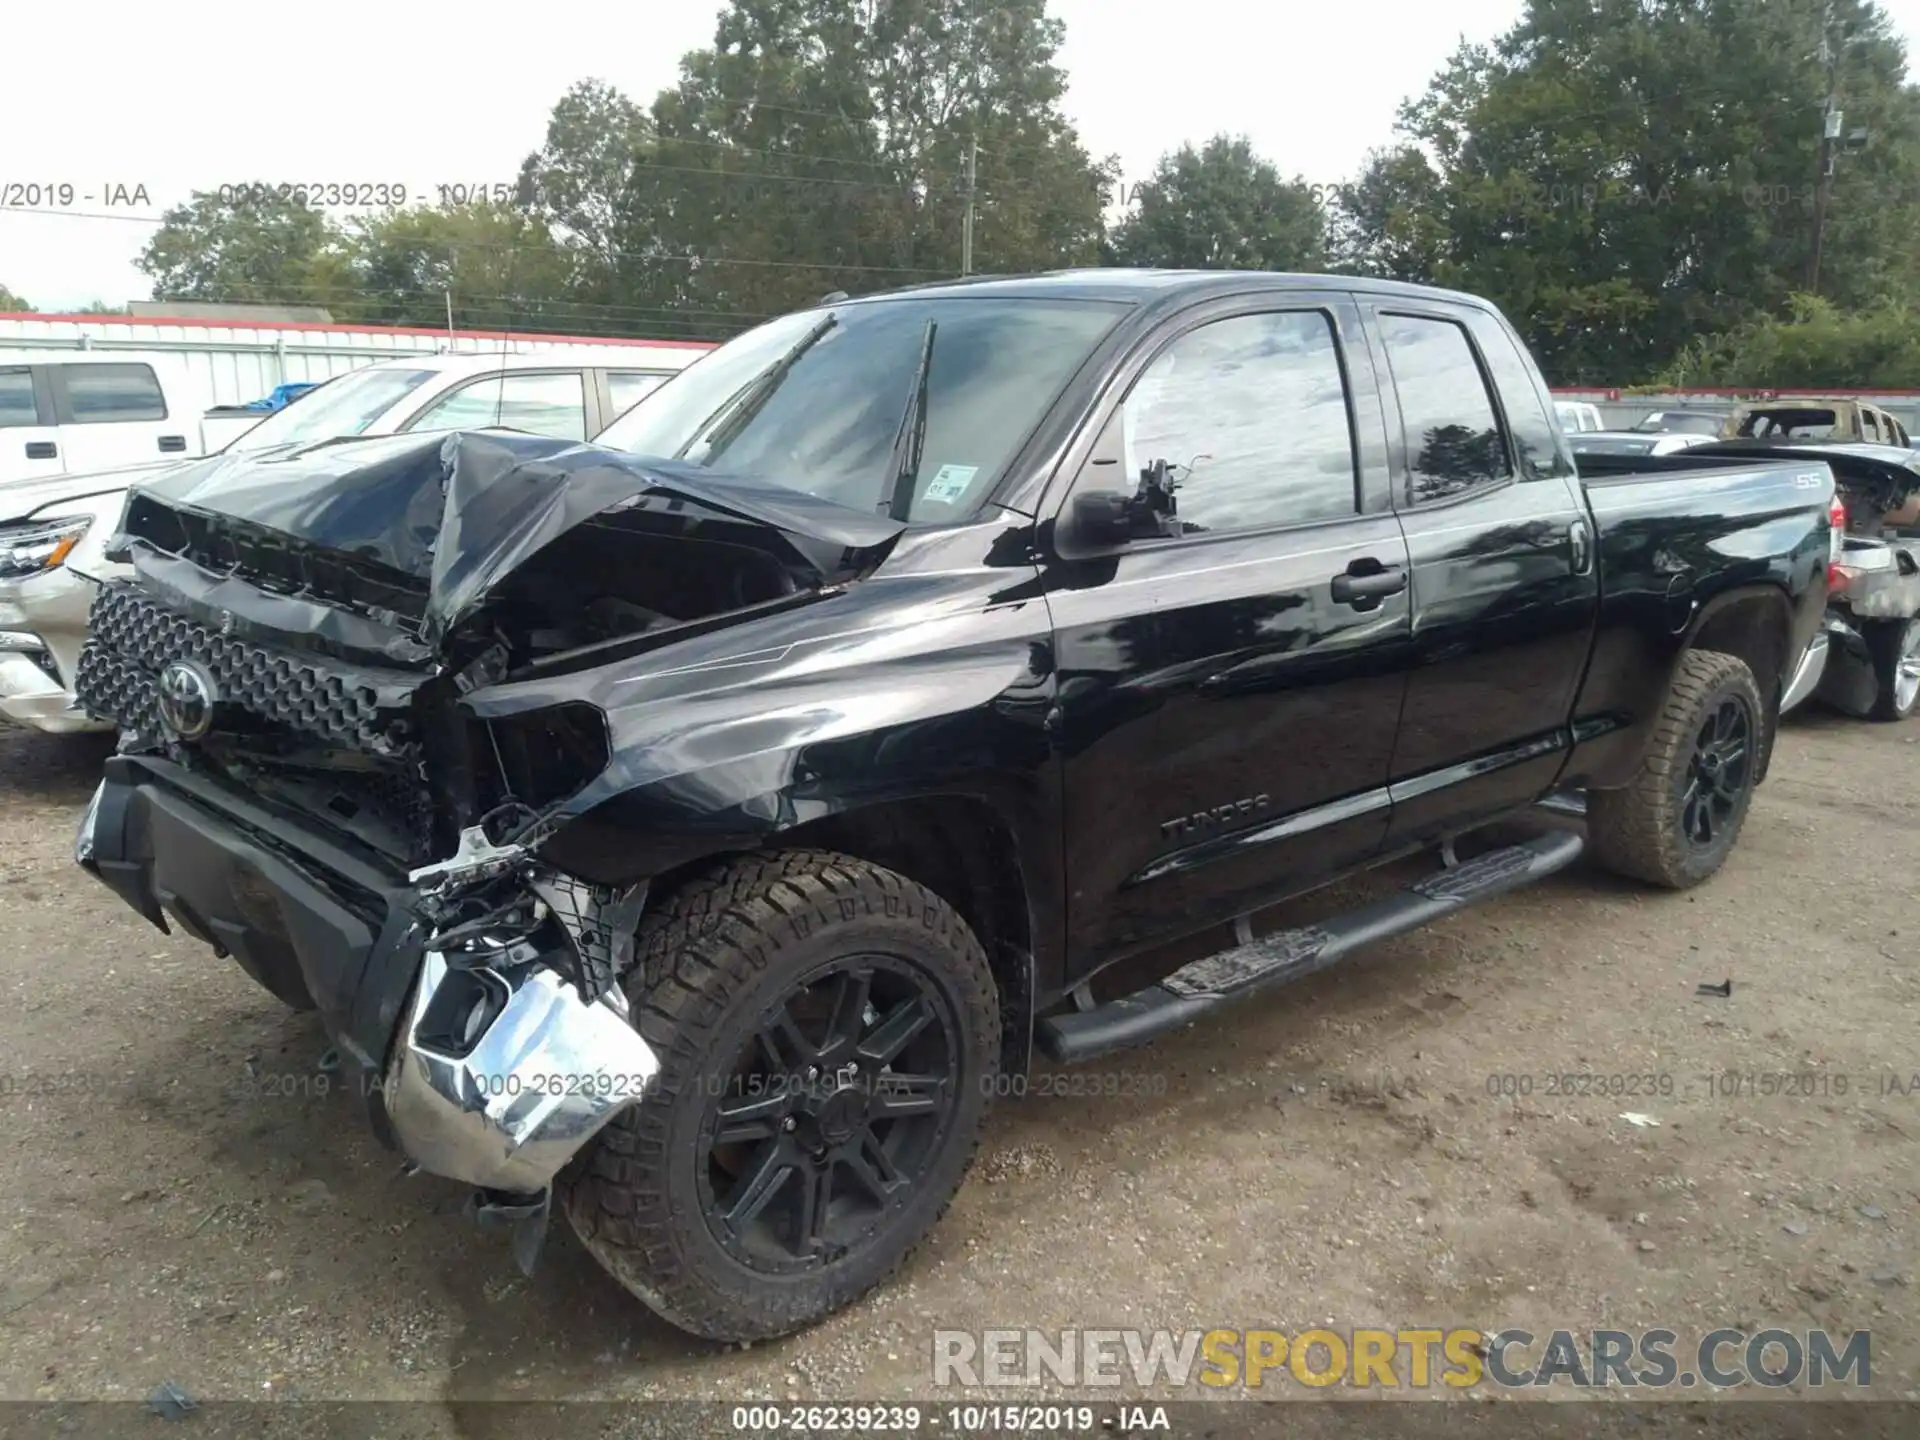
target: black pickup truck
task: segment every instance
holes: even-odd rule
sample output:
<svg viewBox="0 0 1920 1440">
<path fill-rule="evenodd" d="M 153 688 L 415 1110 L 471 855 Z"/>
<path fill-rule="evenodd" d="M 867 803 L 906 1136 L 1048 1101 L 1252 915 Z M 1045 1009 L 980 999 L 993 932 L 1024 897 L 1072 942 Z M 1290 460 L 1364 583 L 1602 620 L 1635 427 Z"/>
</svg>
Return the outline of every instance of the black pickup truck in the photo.
<svg viewBox="0 0 1920 1440">
<path fill-rule="evenodd" d="M 1783 688 L 1820 624 L 1832 554 L 1828 466 L 1780 459 L 1581 481 L 1536 367 L 1496 309 L 1467 295 L 1341 277 L 1098 271 L 962 283 L 824 303 L 724 344 L 587 445 L 497 431 L 351 441 L 205 461 L 134 493 L 115 543 L 138 577 L 99 593 L 78 691 L 123 737 L 79 832 L 76 858 L 143 915 L 211 944 L 289 1005 L 315 1008 L 380 1135 L 428 1172 L 464 1182 L 530 1268 L 553 1206 L 629 1290 L 688 1331 L 735 1341 L 794 1331 L 881 1281 L 943 1212 L 966 1172 L 990 1099 L 1017 1089 L 1037 1050 L 1071 1063 L 1152 1037 L 1393 934 L 1564 868 L 1581 855 L 1660 887 L 1695 885 L 1724 863 L 1766 769 Z M 1337 877 L 1423 852 L 1438 857 L 1425 879 L 1309 928 L 1279 926 L 1273 907 Z"/>
</svg>

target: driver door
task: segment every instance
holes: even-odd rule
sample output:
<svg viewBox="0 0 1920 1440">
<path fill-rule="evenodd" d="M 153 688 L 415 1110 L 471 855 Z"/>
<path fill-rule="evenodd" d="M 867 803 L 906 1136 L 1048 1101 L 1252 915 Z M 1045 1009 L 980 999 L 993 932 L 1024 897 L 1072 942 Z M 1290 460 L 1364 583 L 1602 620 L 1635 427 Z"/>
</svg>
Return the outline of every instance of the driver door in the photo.
<svg viewBox="0 0 1920 1440">
<path fill-rule="evenodd" d="M 1070 456 L 1066 515 L 1080 492 L 1146 494 L 1162 460 L 1172 483 L 1171 505 L 1139 517 L 1136 537 L 1115 551 L 1074 555 L 1058 521 L 1044 576 L 1056 636 L 1064 787 L 1069 946 L 1077 975 L 1243 915 L 1369 858 L 1381 848 L 1390 816 L 1387 782 L 1400 715 L 1411 635 L 1407 551 L 1388 496 L 1382 416 L 1358 311 L 1344 295 L 1316 291 L 1243 297 L 1172 318 L 1126 366 L 1085 450 Z"/>
</svg>

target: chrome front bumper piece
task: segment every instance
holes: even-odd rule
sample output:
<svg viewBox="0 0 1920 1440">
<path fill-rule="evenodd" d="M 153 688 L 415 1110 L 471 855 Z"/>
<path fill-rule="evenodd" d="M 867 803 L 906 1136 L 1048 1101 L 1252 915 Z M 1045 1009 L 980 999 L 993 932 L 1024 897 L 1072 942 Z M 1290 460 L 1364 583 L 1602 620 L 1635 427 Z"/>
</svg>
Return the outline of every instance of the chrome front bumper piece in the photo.
<svg viewBox="0 0 1920 1440">
<path fill-rule="evenodd" d="M 387 1113 L 401 1149 L 425 1171 L 495 1191 L 539 1192 L 604 1126 L 650 1087 L 660 1067 L 652 1049 L 631 1025 L 624 997 L 615 989 L 593 1004 L 583 1003 L 573 985 L 529 953 L 501 966 L 453 968 L 441 952 L 428 950 L 383 1083 Z"/>
<path fill-rule="evenodd" d="M 314 1008 L 359 1086 L 379 1136 L 425 1171 L 494 1192 L 538 1193 L 617 1113 L 644 1096 L 660 1068 L 653 1050 L 631 1025 L 624 996 L 613 986 L 589 1004 L 574 985 L 571 941 L 544 927 L 480 953 L 434 945 L 438 931 L 420 917 L 422 901 L 446 888 L 500 881 L 510 886 L 543 880 L 524 852 L 465 836 L 458 856 L 403 880 L 337 847 L 324 832 L 259 806 L 253 798 L 157 756 L 112 756 L 75 833 L 74 860 L 159 927 L 181 930 L 231 956 L 267 989 L 298 1009 Z"/>
</svg>

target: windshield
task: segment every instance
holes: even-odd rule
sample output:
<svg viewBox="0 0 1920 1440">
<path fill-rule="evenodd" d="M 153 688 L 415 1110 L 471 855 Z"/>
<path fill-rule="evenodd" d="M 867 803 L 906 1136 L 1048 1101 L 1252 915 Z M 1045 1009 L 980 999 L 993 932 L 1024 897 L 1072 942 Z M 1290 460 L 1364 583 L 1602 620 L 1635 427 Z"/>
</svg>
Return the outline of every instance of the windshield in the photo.
<svg viewBox="0 0 1920 1440">
<path fill-rule="evenodd" d="M 1114 303 L 1010 297 L 904 297 L 786 315 L 724 345 L 648 396 L 597 437 L 597 445 L 660 458 L 679 456 L 689 463 L 797 489 L 862 511 L 874 511 L 886 497 L 931 320 L 937 328 L 927 372 L 924 439 L 908 518 L 926 524 L 959 519 L 978 505 L 1071 377 L 1127 309 Z"/>
<path fill-rule="evenodd" d="M 435 371 L 375 366 L 339 376 L 302 395 L 239 436 L 228 448 L 235 451 L 253 450 L 280 444 L 359 435 L 390 407 L 433 377 Z"/>
</svg>

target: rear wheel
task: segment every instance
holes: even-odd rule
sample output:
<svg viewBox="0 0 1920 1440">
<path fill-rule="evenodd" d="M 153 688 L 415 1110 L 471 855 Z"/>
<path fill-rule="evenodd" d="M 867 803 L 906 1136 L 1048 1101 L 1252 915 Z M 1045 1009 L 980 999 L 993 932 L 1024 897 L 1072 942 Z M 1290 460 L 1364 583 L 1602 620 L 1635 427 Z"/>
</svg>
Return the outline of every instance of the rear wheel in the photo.
<svg viewBox="0 0 1920 1440">
<path fill-rule="evenodd" d="M 1765 711 L 1752 672 L 1738 656 L 1702 650 L 1685 655 L 1654 730 L 1640 773 L 1627 788 L 1594 792 L 1589 799 L 1589 836 L 1597 859 L 1614 872 L 1674 889 L 1696 885 L 1719 870 L 1738 838 L 1757 780 Z"/>
<path fill-rule="evenodd" d="M 1878 721 L 1899 721 L 1910 717 L 1920 699 L 1920 617 L 1910 619 L 1867 622 L 1863 627 L 1863 634 L 1871 660 L 1876 684 L 1875 699 L 1869 718 Z"/>
<path fill-rule="evenodd" d="M 635 1021 L 662 1061 L 656 1087 L 615 1121 L 559 1187 L 566 1212 L 589 1251 L 634 1294 L 682 1329 L 721 1341 L 754 1340 L 790 1333 L 850 1303 L 889 1275 L 945 1211 L 971 1160 L 994 1081 L 999 1049 L 997 995 L 984 950 L 960 917 L 933 893 L 893 872 L 837 854 L 803 851 L 732 861 L 678 891 L 641 926 Z"/>
</svg>

